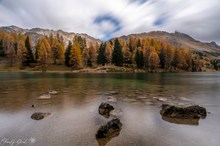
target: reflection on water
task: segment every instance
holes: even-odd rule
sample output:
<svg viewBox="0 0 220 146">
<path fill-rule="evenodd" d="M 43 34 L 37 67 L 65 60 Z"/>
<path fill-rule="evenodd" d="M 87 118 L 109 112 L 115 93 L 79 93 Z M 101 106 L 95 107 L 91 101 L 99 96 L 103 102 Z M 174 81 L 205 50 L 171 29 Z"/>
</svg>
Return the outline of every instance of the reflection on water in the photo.
<svg viewBox="0 0 220 146">
<path fill-rule="evenodd" d="M 199 118 L 191 119 L 183 119 L 173 118 L 162 116 L 162 119 L 165 121 L 172 123 L 178 124 L 191 125 L 196 125 L 194 126 L 199 125 Z"/>
<path fill-rule="evenodd" d="M 110 96 L 114 101 L 114 107 L 118 109 L 123 109 L 123 116 L 120 116 L 120 120 L 123 125 L 119 136 L 113 138 L 109 141 L 107 141 L 107 145 L 124 145 L 128 146 L 139 145 L 206 145 L 219 146 L 220 126 L 219 128 L 220 116 L 220 75 L 217 73 L 180 73 L 176 74 L 168 73 L 153 73 L 101 74 L 83 74 L 61 73 L 0 73 L 0 140 L 3 138 L 14 139 L 25 138 L 35 138 L 37 141 L 30 146 L 49 145 L 58 146 L 63 145 L 67 146 L 78 145 L 83 145 L 98 146 L 95 134 L 101 125 L 105 125 L 109 120 L 99 115 L 98 110 L 98 106 Z M 160 116 L 160 103 L 164 101 L 182 101 L 193 102 L 206 108 L 211 114 L 205 119 L 200 121 L 199 126 L 195 120 L 193 124 L 198 126 L 189 126 L 188 122 L 178 121 L 173 122 Z M 51 115 L 39 121 L 32 120 L 30 117 L 34 112 L 51 113 Z M 55 89 L 59 93 L 54 95 L 49 99 L 39 100 L 38 96 Z M 173 123 L 182 123 L 180 124 L 171 124 Z"/>
</svg>

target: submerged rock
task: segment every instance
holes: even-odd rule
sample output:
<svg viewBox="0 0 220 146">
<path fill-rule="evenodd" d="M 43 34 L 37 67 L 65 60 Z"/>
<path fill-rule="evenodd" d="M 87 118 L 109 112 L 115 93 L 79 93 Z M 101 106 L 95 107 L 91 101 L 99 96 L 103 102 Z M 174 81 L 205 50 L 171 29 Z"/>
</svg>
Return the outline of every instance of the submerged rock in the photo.
<svg viewBox="0 0 220 146">
<path fill-rule="evenodd" d="M 2 94 L 9 94 L 9 92 L 5 91 L 3 92 L 0 93 Z"/>
<path fill-rule="evenodd" d="M 115 116 L 121 116 L 123 113 L 122 109 L 115 109 L 110 111 L 110 115 Z"/>
<path fill-rule="evenodd" d="M 114 110 L 114 107 L 111 105 L 107 103 L 101 103 L 101 104 L 98 109 L 99 113 L 100 114 L 107 118 L 109 118 L 110 115 L 110 111 Z"/>
<path fill-rule="evenodd" d="M 47 113 L 37 112 L 33 114 L 32 113 L 31 118 L 34 120 L 41 120 L 50 115 L 51 115 L 51 113 Z"/>
<path fill-rule="evenodd" d="M 122 126 L 122 124 L 118 118 L 114 119 L 113 119 L 110 121 L 105 125 L 101 126 L 98 130 L 96 134 L 96 139 L 99 144 L 99 146 L 103 146 L 107 144 L 112 138 L 119 136 Z"/>
<path fill-rule="evenodd" d="M 107 101 L 115 103 L 116 101 L 117 103 L 117 99 L 116 98 L 112 96 L 108 96 L 107 99 Z"/>
<path fill-rule="evenodd" d="M 191 100 L 185 97 L 179 97 L 180 100 L 185 101 L 189 101 Z"/>
<path fill-rule="evenodd" d="M 47 93 L 44 94 L 38 97 L 38 99 L 50 99 L 51 98 L 51 94 Z"/>
<path fill-rule="evenodd" d="M 111 92 L 104 93 L 104 95 L 109 96 L 111 96 L 119 94 L 118 92 L 114 91 L 109 91 Z"/>
<path fill-rule="evenodd" d="M 165 117 L 173 118 L 184 119 L 193 119 L 206 118 L 207 113 L 205 108 L 197 105 L 191 104 L 180 104 L 168 103 L 164 103 L 163 105 L 162 103 L 162 108 L 160 112 L 161 115 Z"/>
</svg>

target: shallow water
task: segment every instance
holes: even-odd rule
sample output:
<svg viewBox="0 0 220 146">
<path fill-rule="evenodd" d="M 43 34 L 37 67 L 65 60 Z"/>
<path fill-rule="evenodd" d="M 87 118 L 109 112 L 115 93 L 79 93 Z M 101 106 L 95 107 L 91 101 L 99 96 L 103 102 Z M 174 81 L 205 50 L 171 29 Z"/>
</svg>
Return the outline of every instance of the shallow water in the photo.
<svg viewBox="0 0 220 146">
<path fill-rule="evenodd" d="M 155 145 L 164 146 L 191 145 L 218 146 L 220 141 L 219 139 L 220 135 L 220 73 L 135 73 L 89 74 L 53 73 L 0 73 L 0 145 L 12 145 L 55 146 L 83 146 L 85 145 L 94 146 L 98 145 L 95 135 L 100 126 L 105 124 L 115 116 L 113 116 L 108 119 L 98 114 L 98 106 L 109 98 L 114 99 L 111 104 L 115 107 L 124 111 L 118 117 L 123 125 L 119 135 L 113 138 L 106 144 L 112 146 L 119 145 L 132 145 L 136 146 Z M 167 120 L 163 120 L 159 113 L 160 107 L 162 101 L 188 102 L 198 104 L 205 107 L 209 113 L 205 119 L 201 119 L 198 124 L 180 124 Z M 35 112 L 50 112 L 51 115 L 39 121 L 32 120 L 30 117 Z M 36 98 L 51 90 L 59 91 L 57 95 L 52 95 L 51 99 L 40 100 Z M 30 105 L 35 105 L 34 109 Z"/>
</svg>

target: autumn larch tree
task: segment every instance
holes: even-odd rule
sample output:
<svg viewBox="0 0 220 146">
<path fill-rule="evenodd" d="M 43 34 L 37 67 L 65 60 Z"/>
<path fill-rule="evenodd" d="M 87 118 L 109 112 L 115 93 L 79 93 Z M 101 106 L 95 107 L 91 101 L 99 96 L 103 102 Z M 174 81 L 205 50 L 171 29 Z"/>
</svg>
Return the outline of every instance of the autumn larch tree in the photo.
<svg viewBox="0 0 220 146">
<path fill-rule="evenodd" d="M 181 57 L 181 52 L 180 48 L 175 48 L 173 59 L 172 64 L 174 66 L 175 70 L 176 68 L 180 68 L 182 64 L 181 65 L 182 61 L 181 59 L 182 55 Z"/>
<path fill-rule="evenodd" d="M 80 48 L 82 54 L 84 48 L 86 48 L 86 39 L 81 37 L 82 36 L 76 36 L 75 35 L 74 40 L 78 42 L 80 47 Z"/>
<path fill-rule="evenodd" d="M 149 59 L 150 61 L 150 55 L 152 51 L 152 50 L 156 50 L 151 46 L 147 47 L 146 46 L 145 53 L 145 64 L 146 68 L 149 68 L 150 66 Z"/>
<path fill-rule="evenodd" d="M 190 71 L 192 70 L 192 59 L 193 61 L 192 57 L 192 53 L 191 48 L 190 50 L 189 48 L 185 50 L 185 61 L 187 65 L 187 66 L 185 70 Z"/>
<path fill-rule="evenodd" d="M 123 54 L 124 62 L 125 66 L 127 66 L 131 64 L 132 64 L 132 59 L 131 61 L 132 56 L 132 52 L 131 54 L 129 47 L 128 49 L 127 45 L 125 45 L 122 50 L 123 50 Z"/>
<path fill-rule="evenodd" d="M 70 51 L 70 56 L 69 65 L 74 69 L 78 69 L 82 67 L 82 58 L 81 53 L 80 46 L 77 40 L 74 40 L 74 43 Z"/>
<path fill-rule="evenodd" d="M 90 44 L 89 49 L 89 53 L 88 66 L 93 67 L 96 65 L 97 56 L 97 52 L 96 47 L 93 46 L 93 44 Z"/>
<path fill-rule="evenodd" d="M 54 64 L 57 64 L 57 60 L 59 60 L 59 64 L 62 64 L 63 59 L 64 47 L 63 42 L 59 40 L 55 39 L 52 47 L 52 55 L 54 62 Z"/>
<path fill-rule="evenodd" d="M 9 58 L 9 62 L 10 66 L 12 66 L 16 55 L 15 52 L 14 43 L 14 39 L 11 35 L 10 33 L 7 37 L 6 42 L 5 40 L 6 46 L 6 51 L 7 49 L 6 53 L 8 58 Z"/>
<path fill-rule="evenodd" d="M 123 66 L 123 58 L 122 47 L 118 39 L 119 38 L 115 39 L 114 44 L 114 49 L 112 55 L 112 64 L 116 65 L 117 66 Z"/>
<path fill-rule="evenodd" d="M 87 47 L 83 49 L 82 56 L 83 66 L 86 67 L 88 66 L 89 58 L 89 49 Z"/>
<path fill-rule="evenodd" d="M 172 63 L 174 51 L 173 47 L 171 45 L 167 45 L 167 48 L 165 53 L 166 55 L 165 54 L 166 58 L 165 61 L 166 59 L 165 64 L 165 69 L 166 69 L 170 70 Z"/>
<path fill-rule="evenodd" d="M 18 45 L 18 56 L 21 63 L 21 67 L 24 68 L 22 67 L 27 66 L 27 47 L 26 49 L 25 44 L 23 40 L 19 40 Z"/>
<path fill-rule="evenodd" d="M 37 54 L 37 61 L 38 63 L 41 67 L 43 72 L 47 71 L 46 70 L 47 64 L 48 66 L 48 61 L 51 56 L 51 48 L 49 43 L 47 39 L 45 38 L 40 39 L 42 40 L 38 40 L 38 44 L 36 45 L 40 46 L 36 49 L 38 49 L 37 52 L 38 56 Z"/>
<path fill-rule="evenodd" d="M 159 66 L 160 62 L 159 56 L 158 55 L 155 50 L 153 50 L 150 55 L 149 58 L 149 65 L 152 73 L 154 70 L 155 69 Z"/>
<path fill-rule="evenodd" d="M 128 41 L 128 45 L 131 53 L 133 53 L 133 52 L 136 48 L 137 47 L 136 42 L 136 38 L 130 38 Z"/>
</svg>

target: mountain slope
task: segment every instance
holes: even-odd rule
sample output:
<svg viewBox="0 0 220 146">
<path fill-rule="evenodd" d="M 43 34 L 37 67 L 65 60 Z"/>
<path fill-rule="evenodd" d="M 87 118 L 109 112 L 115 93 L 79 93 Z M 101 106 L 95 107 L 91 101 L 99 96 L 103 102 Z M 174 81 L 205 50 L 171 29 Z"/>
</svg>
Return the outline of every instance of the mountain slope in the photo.
<svg viewBox="0 0 220 146">
<path fill-rule="evenodd" d="M 152 31 L 154 32 L 136 34 L 132 34 L 127 36 L 122 36 L 121 38 L 126 40 L 133 37 L 140 38 L 149 37 L 158 40 L 164 41 L 170 43 L 175 46 L 185 48 L 190 48 L 196 51 L 203 52 L 220 53 L 220 46 L 218 46 L 215 42 L 207 43 L 201 42 L 197 40 L 196 40 L 190 36 L 186 34 L 182 33 L 176 31 L 175 33 L 170 33 L 162 31 Z"/>
<path fill-rule="evenodd" d="M 20 28 L 16 26 L 8 26 L 4 27 L 0 27 L 0 31 L 1 30 L 5 32 L 11 33 L 12 32 L 19 33 L 23 34 L 28 35 L 30 36 L 34 45 L 35 45 L 38 39 L 46 35 L 49 36 L 51 33 L 54 37 L 55 36 L 58 34 L 63 37 L 65 45 L 69 44 L 68 43 L 68 41 L 72 41 L 72 40 L 76 35 L 86 39 L 88 46 L 91 43 L 100 43 L 102 42 L 98 39 L 96 39 L 86 34 L 81 34 L 65 32 L 61 30 L 53 30 L 38 28 L 26 29 Z"/>
</svg>

